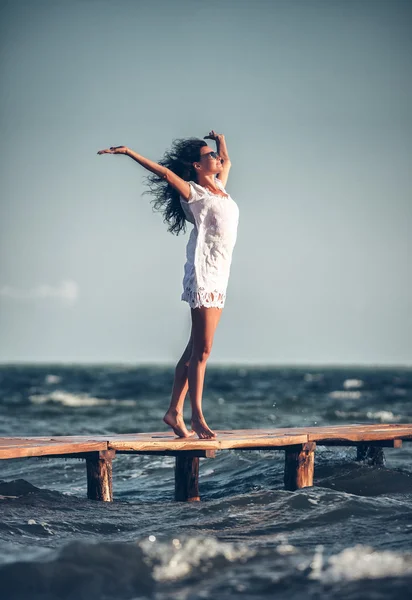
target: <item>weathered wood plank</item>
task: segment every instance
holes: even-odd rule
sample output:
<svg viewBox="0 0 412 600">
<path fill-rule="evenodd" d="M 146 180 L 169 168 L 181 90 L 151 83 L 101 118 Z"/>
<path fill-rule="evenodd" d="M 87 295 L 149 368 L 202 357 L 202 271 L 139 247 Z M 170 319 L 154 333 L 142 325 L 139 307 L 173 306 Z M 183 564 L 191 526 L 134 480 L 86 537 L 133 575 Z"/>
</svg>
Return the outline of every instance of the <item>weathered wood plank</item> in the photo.
<svg viewBox="0 0 412 600">
<path fill-rule="evenodd" d="M 188 455 L 185 453 L 180 453 L 180 455 L 176 456 L 175 471 L 175 501 L 186 502 L 200 501 L 198 482 L 199 472 L 199 458 Z"/>
<path fill-rule="evenodd" d="M 285 451 L 285 461 L 284 482 L 285 490 L 294 491 L 301 488 L 313 486 L 314 464 L 314 458 L 316 446 L 316 442 L 309 442 L 302 444 L 288 447 Z"/>
<path fill-rule="evenodd" d="M 396 439 L 395 438 L 406 440 L 412 439 L 412 426 L 397 426 L 399 427 L 376 425 L 361 425 L 359 426 L 345 426 L 333 428 L 322 427 L 318 428 L 308 429 L 308 437 L 309 441 L 315 441 L 321 444 L 325 444 L 334 440 L 360 442 Z"/>
<path fill-rule="evenodd" d="M 0 438 L 0 444 L 6 444 L 13 445 L 21 443 L 50 442 L 60 442 L 81 443 L 91 441 L 98 441 L 103 442 L 108 440 L 108 436 L 96 436 L 92 435 L 86 436 L 80 436 L 74 435 L 72 436 L 5 436 Z"/>
<path fill-rule="evenodd" d="M 86 457 L 87 483 L 87 499 L 109 502 L 113 502 L 112 481 L 112 460 L 115 455 L 115 451 L 112 450 L 89 453 Z"/>
<path fill-rule="evenodd" d="M 251 448 L 255 446 L 261 446 L 274 447 L 307 442 L 307 435 L 303 433 L 291 435 L 285 434 L 283 429 L 282 434 L 278 433 L 274 434 L 258 436 L 237 435 L 234 431 L 232 435 L 222 435 L 217 431 L 217 437 L 209 440 L 196 439 L 192 438 L 172 438 L 162 440 L 158 439 L 146 439 L 140 438 L 124 440 L 114 440 L 110 438 L 108 443 L 108 447 L 119 451 L 131 451 L 135 450 L 146 451 L 159 451 L 163 450 L 182 451 L 195 450 L 199 449 L 212 450 Z"/>
<path fill-rule="evenodd" d="M 20 458 L 42 456 L 55 456 L 67 454 L 74 454 L 84 452 L 90 452 L 103 450 L 107 450 L 107 442 L 84 442 L 80 443 L 36 442 L 32 444 L 28 443 L 20 445 L 12 445 L 6 446 L 0 445 L 0 459 Z"/>
</svg>

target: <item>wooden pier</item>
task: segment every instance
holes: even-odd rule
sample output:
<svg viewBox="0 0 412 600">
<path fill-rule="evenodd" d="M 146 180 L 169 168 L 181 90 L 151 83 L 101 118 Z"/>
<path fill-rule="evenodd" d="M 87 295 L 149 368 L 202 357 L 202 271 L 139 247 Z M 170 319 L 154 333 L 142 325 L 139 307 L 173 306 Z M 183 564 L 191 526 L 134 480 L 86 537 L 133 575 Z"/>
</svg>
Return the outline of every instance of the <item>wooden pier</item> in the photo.
<svg viewBox="0 0 412 600">
<path fill-rule="evenodd" d="M 86 462 L 87 482 L 87 497 L 92 500 L 113 501 L 112 482 L 112 463 L 117 453 L 175 456 L 175 501 L 199 501 L 199 458 L 214 458 L 217 452 L 224 450 L 281 450 L 285 452 L 284 486 L 286 490 L 294 490 L 313 485 L 316 446 L 357 446 L 357 460 L 367 460 L 370 464 L 383 465 L 383 447 L 401 447 L 403 441 L 412 441 L 412 424 L 377 424 L 373 425 L 356 424 L 343 426 L 216 431 L 218 437 L 208 440 L 193 438 L 176 438 L 173 433 L 163 432 L 105 436 L 7 437 L 0 438 L 0 459 L 39 457 L 83 458 Z"/>
</svg>

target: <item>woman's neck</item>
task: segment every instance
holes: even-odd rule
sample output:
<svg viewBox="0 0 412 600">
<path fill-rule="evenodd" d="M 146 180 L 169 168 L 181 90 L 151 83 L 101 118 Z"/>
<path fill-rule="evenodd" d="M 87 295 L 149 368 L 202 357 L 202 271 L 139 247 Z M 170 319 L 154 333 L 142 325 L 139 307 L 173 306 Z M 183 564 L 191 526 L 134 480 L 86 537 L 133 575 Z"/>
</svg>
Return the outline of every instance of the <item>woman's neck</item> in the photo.
<svg viewBox="0 0 412 600">
<path fill-rule="evenodd" d="M 198 174 L 198 181 L 199 185 L 215 190 L 219 189 L 215 181 L 215 175 L 213 174 L 208 175 Z"/>
</svg>

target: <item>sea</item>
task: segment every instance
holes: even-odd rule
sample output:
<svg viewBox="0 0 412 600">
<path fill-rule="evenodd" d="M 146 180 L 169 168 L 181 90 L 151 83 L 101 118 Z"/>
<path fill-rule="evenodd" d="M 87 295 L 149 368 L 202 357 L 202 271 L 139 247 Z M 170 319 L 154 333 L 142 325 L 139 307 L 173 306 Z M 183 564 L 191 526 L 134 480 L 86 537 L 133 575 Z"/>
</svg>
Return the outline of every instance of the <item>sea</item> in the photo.
<svg viewBox="0 0 412 600">
<path fill-rule="evenodd" d="M 412 443 L 404 442 L 403 448 L 385 448 L 385 466 L 377 467 L 356 460 L 356 448 L 316 448 L 314 486 L 293 492 L 283 490 L 284 452 L 275 450 L 221 451 L 213 458 L 200 459 L 200 503 L 175 503 L 173 457 L 117 455 L 113 463 L 114 503 L 95 502 L 86 498 L 86 469 L 83 459 L 29 458 L 0 461 L 0 596 L 2 600 L 138 600 L 257 599 L 261 598 L 334 600 L 405 599 L 412 596 Z M 345 367 L 300 367 L 209 364 L 206 371 L 203 399 L 204 412 L 209 425 L 215 430 L 385 423 L 412 423 L 412 368 Z M 117 434 L 167 431 L 162 419 L 169 402 L 174 373 L 174 365 L 4 365 L 0 366 L 0 436 Z M 185 417 L 190 421 L 190 398 L 186 398 Z"/>
</svg>

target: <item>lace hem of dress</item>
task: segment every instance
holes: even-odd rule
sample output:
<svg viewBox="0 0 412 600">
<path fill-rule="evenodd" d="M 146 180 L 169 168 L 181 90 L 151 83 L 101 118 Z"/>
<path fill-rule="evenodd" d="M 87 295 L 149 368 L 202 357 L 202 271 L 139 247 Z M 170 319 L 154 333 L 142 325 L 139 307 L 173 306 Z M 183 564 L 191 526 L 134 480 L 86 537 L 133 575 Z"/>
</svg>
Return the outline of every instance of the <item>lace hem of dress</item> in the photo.
<svg viewBox="0 0 412 600">
<path fill-rule="evenodd" d="M 187 286 L 182 294 L 181 299 L 188 302 L 191 308 L 197 308 L 202 306 L 207 307 L 214 307 L 223 308 L 224 306 L 226 295 L 224 292 L 217 290 L 207 291 L 202 287 L 197 290 L 193 290 Z"/>
</svg>

